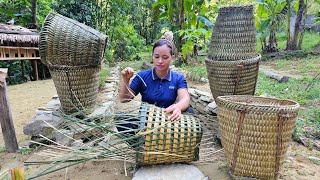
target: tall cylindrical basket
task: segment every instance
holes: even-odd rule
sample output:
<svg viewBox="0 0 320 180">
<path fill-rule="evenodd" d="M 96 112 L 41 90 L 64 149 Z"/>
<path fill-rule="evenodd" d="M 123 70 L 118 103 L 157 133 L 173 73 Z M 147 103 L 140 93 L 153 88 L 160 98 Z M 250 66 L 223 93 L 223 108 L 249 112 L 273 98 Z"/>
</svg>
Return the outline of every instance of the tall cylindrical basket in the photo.
<svg viewBox="0 0 320 180">
<path fill-rule="evenodd" d="M 249 59 L 255 57 L 257 53 L 256 46 L 256 31 L 252 5 L 248 6 L 239 6 L 223 7 L 219 9 L 218 17 L 213 31 L 209 48 L 208 53 L 208 59 L 216 61 L 234 61 L 238 60 Z"/>
<path fill-rule="evenodd" d="M 288 100 L 284 100 L 273 98 L 269 98 L 250 96 L 219 96 L 217 99 L 218 111 L 219 127 L 221 135 L 221 140 L 230 169 L 231 174 L 235 176 L 256 178 L 261 179 L 277 179 L 278 173 L 285 156 L 291 138 L 299 108 L 298 103 Z"/>
</svg>

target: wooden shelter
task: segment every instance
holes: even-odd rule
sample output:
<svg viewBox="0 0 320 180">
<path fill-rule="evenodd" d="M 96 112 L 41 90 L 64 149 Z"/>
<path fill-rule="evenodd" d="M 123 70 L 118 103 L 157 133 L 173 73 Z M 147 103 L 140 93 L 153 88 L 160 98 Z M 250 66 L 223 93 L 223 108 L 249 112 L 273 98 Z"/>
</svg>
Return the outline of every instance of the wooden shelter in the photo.
<svg viewBox="0 0 320 180">
<path fill-rule="evenodd" d="M 24 77 L 24 60 L 30 60 L 32 63 L 34 79 L 38 81 L 38 63 L 41 63 L 39 54 L 38 50 L 39 36 L 39 32 L 34 32 L 26 28 L 19 26 L 13 25 L 9 25 L 0 23 L 0 61 L 8 61 L 21 60 L 21 69 L 23 79 Z"/>
</svg>

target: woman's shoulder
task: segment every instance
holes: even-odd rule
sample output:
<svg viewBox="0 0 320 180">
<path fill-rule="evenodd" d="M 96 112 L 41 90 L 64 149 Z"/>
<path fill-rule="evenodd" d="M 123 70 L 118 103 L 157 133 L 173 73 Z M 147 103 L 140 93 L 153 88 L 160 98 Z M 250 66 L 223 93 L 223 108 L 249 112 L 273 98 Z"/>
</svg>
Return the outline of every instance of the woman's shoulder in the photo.
<svg viewBox="0 0 320 180">
<path fill-rule="evenodd" d="M 182 73 L 175 71 L 171 69 L 170 70 L 171 72 L 173 77 L 175 77 L 177 79 L 185 79 L 185 77 Z"/>
</svg>

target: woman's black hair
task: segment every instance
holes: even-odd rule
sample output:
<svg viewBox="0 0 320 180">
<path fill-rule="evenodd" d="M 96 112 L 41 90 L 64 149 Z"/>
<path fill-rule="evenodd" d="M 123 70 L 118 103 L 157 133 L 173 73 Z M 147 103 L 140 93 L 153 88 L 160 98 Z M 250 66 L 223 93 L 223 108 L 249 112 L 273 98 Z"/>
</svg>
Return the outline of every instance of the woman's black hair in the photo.
<svg viewBox="0 0 320 180">
<path fill-rule="evenodd" d="M 165 45 L 170 48 L 170 54 L 173 55 L 174 55 L 174 47 L 175 49 L 173 42 L 172 42 L 169 40 L 165 38 L 161 38 L 163 39 L 159 39 L 153 46 L 152 54 L 154 53 L 154 49 L 157 47 Z"/>
</svg>

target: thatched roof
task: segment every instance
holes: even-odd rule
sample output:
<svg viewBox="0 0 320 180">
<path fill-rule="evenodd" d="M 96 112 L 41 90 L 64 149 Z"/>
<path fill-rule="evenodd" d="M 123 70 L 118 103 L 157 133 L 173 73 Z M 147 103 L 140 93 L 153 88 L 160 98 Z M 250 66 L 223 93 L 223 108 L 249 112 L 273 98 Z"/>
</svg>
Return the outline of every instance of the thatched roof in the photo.
<svg viewBox="0 0 320 180">
<path fill-rule="evenodd" d="M 3 44 L 4 42 L 23 43 L 30 43 L 35 44 L 39 42 L 39 33 L 35 32 L 33 32 L 30 30 L 26 28 L 19 26 L 13 25 L 9 25 L 0 23 L 0 44 Z"/>
</svg>

